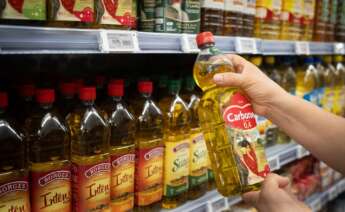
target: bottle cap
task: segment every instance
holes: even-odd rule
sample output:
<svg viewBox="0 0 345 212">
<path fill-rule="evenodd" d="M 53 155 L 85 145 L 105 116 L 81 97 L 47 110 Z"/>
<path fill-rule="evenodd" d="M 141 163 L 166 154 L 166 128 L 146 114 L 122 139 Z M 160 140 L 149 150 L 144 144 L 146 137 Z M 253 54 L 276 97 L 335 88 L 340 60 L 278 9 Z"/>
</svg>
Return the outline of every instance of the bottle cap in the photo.
<svg viewBox="0 0 345 212">
<path fill-rule="evenodd" d="M 96 88 L 94 87 L 82 87 L 79 91 L 79 96 L 80 100 L 85 101 L 94 101 L 96 98 Z"/>
<path fill-rule="evenodd" d="M 62 94 L 67 96 L 71 96 L 75 95 L 77 91 L 77 87 L 76 83 L 72 82 L 62 82 L 60 85 L 60 90 Z"/>
<path fill-rule="evenodd" d="M 199 33 L 196 37 L 196 41 L 199 48 L 200 47 L 208 43 L 214 43 L 215 41 L 214 42 L 214 37 L 212 33 L 210 32 L 201 32 L 203 33 Z"/>
<path fill-rule="evenodd" d="M 254 57 L 250 57 L 252 58 L 250 59 L 253 64 L 259 67 L 260 65 L 261 67 L 262 61 L 262 57 L 260 56 L 252 56 Z"/>
<path fill-rule="evenodd" d="M 34 84 L 22 84 L 24 85 L 20 85 L 19 88 L 19 92 L 20 96 L 25 97 L 33 97 L 35 94 L 35 88 Z"/>
<path fill-rule="evenodd" d="M 8 105 L 8 97 L 7 92 L 0 92 L 0 108 L 6 108 Z"/>
<path fill-rule="evenodd" d="M 343 62 L 343 56 L 341 55 L 338 55 L 334 56 L 334 61 L 338 63 L 341 62 Z"/>
<path fill-rule="evenodd" d="M 54 89 L 37 89 L 36 92 L 36 101 L 39 103 L 44 104 L 53 103 L 55 100 L 55 93 Z"/>
<path fill-rule="evenodd" d="M 138 91 L 141 93 L 152 93 L 153 89 L 153 83 L 150 81 L 142 81 L 138 82 Z"/>
<path fill-rule="evenodd" d="M 108 96 L 115 97 L 122 97 L 124 94 L 124 84 L 122 83 L 117 82 L 117 83 L 112 82 L 108 84 Z"/>
</svg>

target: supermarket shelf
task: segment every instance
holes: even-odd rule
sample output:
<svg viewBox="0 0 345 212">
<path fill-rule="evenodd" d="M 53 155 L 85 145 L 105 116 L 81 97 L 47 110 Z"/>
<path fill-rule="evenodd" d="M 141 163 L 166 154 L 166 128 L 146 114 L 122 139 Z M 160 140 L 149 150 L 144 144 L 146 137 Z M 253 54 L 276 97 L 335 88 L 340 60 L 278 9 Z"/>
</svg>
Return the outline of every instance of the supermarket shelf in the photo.
<svg viewBox="0 0 345 212">
<path fill-rule="evenodd" d="M 196 212 L 217 212 L 222 210 L 241 201 L 241 198 L 237 196 L 235 197 L 224 197 L 215 190 L 208 192 L 202 197 L 192 201 L 189 201 L 181 206 L 177 208 L 170 210 L 166 210 L 164 209 L 160 212 L 178 212 L 180 211 L 187 212 L 191 211 Z M 278 169 L 282 166 L 290 162 L 303 157 L 310 154 L 303 147 L 299 145 L 294 143 L 284 144 L 277 145 L 267 148 L 266 152 L 269 162 L 270 166 L 273 171 Z"/>
<path fill-rule="evenodd" d="M 0 54 L 34 54 L 93 53 L 194 53 L 198 52 L 195 40 L 195 35 L 187 34 L 154 33 L 130 31 L 94 29 L 77 29 L 57 28 L 16 26 L 0 25 Z M 215 36 L 216 44 L 218 48 L 225 52 L 233 52 L 247 54 L 282 55 L 293 55 L 298 54 L 303 55 L 312 54 L 345 54 L 345 50 L 344 43 L 303 42 L 268 40 L 240 37 L 235 37 Z"/>
</svg>

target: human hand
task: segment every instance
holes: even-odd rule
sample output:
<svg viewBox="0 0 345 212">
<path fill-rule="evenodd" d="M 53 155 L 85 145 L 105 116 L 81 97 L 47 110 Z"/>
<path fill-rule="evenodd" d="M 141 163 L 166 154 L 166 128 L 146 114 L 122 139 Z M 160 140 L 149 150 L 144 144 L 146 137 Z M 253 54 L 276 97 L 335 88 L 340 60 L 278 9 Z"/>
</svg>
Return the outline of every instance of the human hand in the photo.
<svg viewBox="0 0 345 212">
<path fill-rule="evenodd" d="M 232 72 L 217 74 L 213 78 L 215 83 L 219 86 L 224 86 L 237 87 L 244 91 L 250 100 L 253 106 L 254 112 L 259 115 L 266 116 L 270 110 L 275 105 L 279 105 L 279 100 L 285 96 L 290 95 L 283 90 L 280 86 L 270 79 L 256 66 L 245 59 L 237 55 L 229 54 L 225 56 L 227 56 L 232 62 L 235 67 L 236 72 Z"/>
<path fill-rule="evenodd" d="M 312 211 L 304 203 L 297 200 L 295 196 L 292 195 L 289 188 L 289 179 L 275 174 L 269 174 L 265 179 L 263 183 L 260 191 L 254 191 L 243 194 L 242 198 L 246 203 L 251 205 L 257 208 L 259 212 L 291 212 L 289 211 L 298 212 L 308 212 Z"/>
</svg>

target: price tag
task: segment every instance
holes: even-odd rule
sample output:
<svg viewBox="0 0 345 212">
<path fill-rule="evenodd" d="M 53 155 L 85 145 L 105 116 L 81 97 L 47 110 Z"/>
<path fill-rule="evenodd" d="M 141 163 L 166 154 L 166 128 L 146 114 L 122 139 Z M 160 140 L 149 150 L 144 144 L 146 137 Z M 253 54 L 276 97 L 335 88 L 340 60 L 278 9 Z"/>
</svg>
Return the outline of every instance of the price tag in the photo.
<svg viewBox="0 0 345 212">
<path fill-rule="evenodd" d="M 100 33 L 100 43 L 101 51 L 104 52 L 135 52 L 139 51 L 139 46 L 138 42 L 137 33 L 133 31 L 127 31 L 107 30 L 101 30 Z"/>
<path fill-rule="evenodd" d="M 295 42 L 295 50 L 296 54 L 301 55 L 309 55 L 310 53 L 309 43 L 307 42 L 301 41 L 297 41 L 299 42 Z"/>
<path fill-rule="evenodd" d="M 213 202 L 212 203 L 211 205 L 212 211 L 216 212 L 225 209 L 227 204 L 226 203 L 226 199 L 224 198 L 222 198 Z"/>
<path fill-rule="evenodd" d="M 304 146 L 299 145 L 297 151 L 298 151 L 297 155 L 298 153 L 298 158 L 302 158 L 306 156 L 310 155 L 310 152 L 303 147 Z"/>
<path fill-rule="evenodd" d="M 271 157 L 273 158 L 269 158 L 268 160 L 270 168 L 271 171 L 278 170 L 280 168 L 279 159 L 278 157 Z"/>
<path fill-rule="evenodd" d="M 242 37 L 236 37 L 235 40 L 235 49 L 237 53 L 244 54 L 254 54 L 258 53 L 256 42 L 256 39 L 252 38 Z"/>
<path fill-rule="evenodd" d="M 196 36 L 194 35 L 186 34 L 182 34 L 181 41 L 181 48 L 183 52 L 188 53 L 198 53 L 200 51 L 197 45 L 196 38 Z"/>
<path fill-rule="evenodd" d="M 344 43 L 334 43 L 334 53 L 337 54 L 345 54 L 345 47 Z"/>
</svg>

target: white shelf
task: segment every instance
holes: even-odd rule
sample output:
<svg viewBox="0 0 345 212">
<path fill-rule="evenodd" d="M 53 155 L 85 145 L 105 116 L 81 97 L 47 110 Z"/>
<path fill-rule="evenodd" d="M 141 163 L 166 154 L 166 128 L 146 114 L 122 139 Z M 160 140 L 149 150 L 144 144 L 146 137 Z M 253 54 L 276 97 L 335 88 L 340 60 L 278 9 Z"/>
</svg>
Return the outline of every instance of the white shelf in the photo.
<svg viewBox="0 0 345 212">
<path fill-rule="evenodd" d="M 222 210 L 241 201 L 241 198 L 237 196 L 235 197 L 225 197 L 221 195 L 215 190 L 207 192 L 204 196 L 195 200 L 186 202 L 186 203 L 179 207 L 174 209 L 168 210 L 163 209 L 161 212 L 181 212 L 179 211 L 188 212 L 217 212 Z M 284 144 L 277 145 L 267 148 L 266 152 L 269 162 L 272 171 L 277 170 L 282 166 L 292 161 L 296 160 L 305 156 L 309 154 L 303 147 L 299 145 L 294 143 Z"/>
<path fill-rule="evenodd" d="M 0 54 L 43 54 L 104 53 L 112 52 L 118 53 L 194 53 L 198 51 L 196 47 L 195 39 L 195 35 L 160 33 L 153 33 L 132 31 L 85 29 L 52 28 L 44 27 L 34 27 L 16 26 L 0 25 Z M 270 55 L 321 54 L 345 54 L 345 48 L 343 43 L 303 42 L 267 40 L 239 37 L 233 37 L 215 36 L 217 47 L 225 52 L 229 52 Z M 124 44 L 133 44 L 133 46 L 123 48 L 115 45 L 109 48 L 109 43 L 118 44 L 118 37 L 122 41 L 119 35 L 123 36 L 128 35 L 129 40 L 125 40 Z"/>
</svg>

